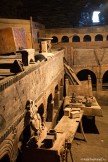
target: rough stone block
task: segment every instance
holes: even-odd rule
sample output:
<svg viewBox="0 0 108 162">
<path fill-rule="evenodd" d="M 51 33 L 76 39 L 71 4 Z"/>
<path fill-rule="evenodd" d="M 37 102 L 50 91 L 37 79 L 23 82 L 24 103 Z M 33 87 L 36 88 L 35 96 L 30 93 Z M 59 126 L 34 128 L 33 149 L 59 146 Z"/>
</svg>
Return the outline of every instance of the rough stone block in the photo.
<svg viewBox="0 0 108 162">
<path fill-rule="evenodd" d="M 29 62 L 34 62 L 35 60 L 34 56 L 35 50 L 33 49 L 24 49 L 20 51 L 22 55 L 22 61 L 24 65 L 25 66 L 27 66 L 31 63 Z"/>
</svg>

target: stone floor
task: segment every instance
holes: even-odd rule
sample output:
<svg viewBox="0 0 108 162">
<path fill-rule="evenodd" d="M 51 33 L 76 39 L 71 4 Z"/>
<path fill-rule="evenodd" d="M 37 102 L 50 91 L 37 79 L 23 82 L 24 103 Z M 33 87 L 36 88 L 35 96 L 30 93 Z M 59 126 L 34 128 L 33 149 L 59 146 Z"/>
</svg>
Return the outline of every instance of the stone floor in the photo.
<svg viewBox="0 0 108 162">
<path fill-rule="evenodd" d="M 76 136 L 72 144 L 72 150 L 73 161 L 76 162 L 108 162 L 108 106 L 103 106 L 101 105 L 103 112 L 103 117 L 96 117 L 95 120 L 94 128 L 92 129 L 89 126 L 88 131 L 89 129 L 88 133 L 87 134 L 87 129 L 85 129 L 85 133 L 87 140 L 87 144 L 84 140 L 83 142 L 83 137 L 81 133 L 77 132 Z M 68 162 L 71 162 L 70 154 L 68 154 Z M 91 132 L 90 130 L 91 129 Z"/>
</svg>

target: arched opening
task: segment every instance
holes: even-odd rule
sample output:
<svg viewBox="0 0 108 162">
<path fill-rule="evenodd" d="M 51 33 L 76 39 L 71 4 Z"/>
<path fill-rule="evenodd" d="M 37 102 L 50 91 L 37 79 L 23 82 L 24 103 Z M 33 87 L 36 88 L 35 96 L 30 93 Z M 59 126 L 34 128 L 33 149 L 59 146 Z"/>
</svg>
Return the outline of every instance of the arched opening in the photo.
<svg viewBox="0 0 108 162">
<path fill-rule="evenodd" d="M 107 89 L 108 91 L 108 70 L 104 73 L 103 77 L 102 86 L 102 90 L 106 91 Z"/>
<path fill-rule="evenodd" d="M 92 85 L 92 87 L 95 92 L 96 88 L 96 78 L 95 74 L 91 71 L 87 69 L 86 69 L 79 71 L 77 74 L 77 76 L 80 81 L 87 80 L 88 80 L 88 75 L 92 76 L 91 77 Z"/>
<path fill-rule="evenodd" d="M 56 85 L 55 89 L 55 93 L 59 92 L 58 91 L 58 85 Z"/>
<path fill-rule="evenodd" d="M 67 36 L 63 36 L 62 38 L 62 42 L 69 42 L 69 38 Z"/>
<path fill-rule="evenodd" d="M 5 157 L 4 155 L 0 161 L 1 162 L 10 162 L 10 159 L 8 155 L 5 155 Z"/>
<path fill-rule="evenodd" d="M 58 38 L 55 36 L 51 37 L 53 38 L 51 41 L 51 43 L 57 43 L 58 42 Z"/>
<path fill-rule="evenodd" d="M 60 85 L 63 86 L 64 84 L 64 80 L 62 78 L 60 81 Z"/>
<path fill-rule="evenodd" d="M 42 122 L 44 122 L 43 119 L 44 121 L 43 117 L 44 118 L 43 114 L 44 116 L 44 105 L 42 103 L 38 108 L 38 112 L 40 115 Z"/>
<path fill-rule="evenodd" d="M 85 35 L 83 39 L 84 42 L 88 42 L 91 41 L 91 36 L 89 35 Z"/>
<path fill-rule="evenodd" d="M 106 40 L 108 41 L 108 36 L 107 34 Z"/>
<path fill-rule="evenodd" d="M 47 106 L 46 119 L 47 122 L 52 122 L 53 115 L 53 111 L 52 100 L 52 94 L 50 94 L 47 100 Z"/>
<path fill-rule="evenodd" d="M 58 90 L 58 86 L 57 84 L 55 88 L 54 99 L 54 107 L 56 110 L 59 104 L 59 95 L 60 95 Z"/>
<path fill-rule="evenodd" d="M 95 41 L 103 41 L 103 36 L 100 34 L 99 34 L 95 36 Z"/>
<path fill-rule="evenodd" d="M 76 35 L 77 36 L 73 36 L 72 41 L 73 42 L 80 42 L 80 37 Z"/>
</svg>

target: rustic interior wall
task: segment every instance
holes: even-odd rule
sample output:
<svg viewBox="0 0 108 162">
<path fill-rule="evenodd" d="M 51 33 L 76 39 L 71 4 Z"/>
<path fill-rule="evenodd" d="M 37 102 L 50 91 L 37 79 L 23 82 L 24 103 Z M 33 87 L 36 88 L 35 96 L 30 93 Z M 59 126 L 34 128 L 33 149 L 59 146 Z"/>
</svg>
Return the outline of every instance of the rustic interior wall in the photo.
<svg viewBox="0 0 108 162">
<path fill-rule="evenodd" d="M 58 94 L 60 94 L 56 97 L 58 105 L 56 105 L 56 114 L 51 117 L 55 119 L 57 119 L 58 112 L 60 107 L 59 100 L 60 102 L 60 95 L 63 91 L 63 88 L 61 92 L 60 93 L 61 81 L 63 82 L 64 78 L 64 67 L 63 63 L 64 51 L 62 50 L 60 51 L 56 51 L 53 57 L 48 59 L 47 61 L 44 61 L 36 63 L 28 67 L 26 67 L 25 71 L 22 72 L 12 77 L 4 79 L 3 80 L 0 84 L 0 115 L 1 121 L 4 123 L 0 123 L 0 154 L 0 160 L 4 155 L 8 155 L 10 159 L 14 161 L 17 155 L 18 151 L 18 145 L 20 136 L 22 131 L 23 131 L 24 125 L 23 121 L 25 112 L 25 108 L 27 101 L 27 100 L 32 99 L 35 103 L 38 108 L 41 104 L 44 109 L 44 113 L 45 121 L 46 119 L 47 109 L 49 101 L 48 99 L 50 95 L 52 96 L 52 100 L 54 103 L 55 91 L 55 87 L 59 86 L 58 87 Z M 52 103 L 52 108 L 54 109 L 53 105 Z M 53 121 L 52 123 L 50 124 L 54 125 Z M 54 120 L 55 123 L 57 121 L 55 120 Z"/>
<path fill-rule="evenodd" d="M 13 29 L 17 28 L 15 29 L 19 28 L 25 30 L 26 36 L 27 48 L 34 48 L 34 49 L 39 51 L 39 46 L 38 39 L 39 37 L 43 37 L 45 34 L 45 26 L 39 23 L 35 22 L 32 21 L 32 19 L 28 20 L 18 19 L 10 19 L 0 18 L 0 28 L 3 32 L 3 28 L 5 30 L 10 28 L 12 31 L 12 27 Z M 10 43 L 8 42 L 6 40 L 8 36 L 8 32 L 7 34 L 7 36 L 5 32 L 5 36 L 3 40 L 2 41 L 3 47 L 0 48 L 4 48 L 6 46 L 6 43 L 8 43 L 7 45 L 8 46 L 11 46 L 9 45 L 8 44 Z M 16 40 L 18 39 L 18 41 L 20 41 L 19 39 L 22 39 L 20 38 L 24 36 L 22 36 L 18 38 L 19 37 L 16 38 L 14 34 L 11 35 L 11 36 L 13 40 L 16 39 Z M 1 34 L 1 38 L 2 40 L 2 36 Z M 15 40 L 14 45 L 16 42 Z M 13 47 L 16 49 L 18 48 Z M 7 51 L 6 53 L 8 53 Z M 17 47 L 17 44 L 16 45 Z"/>
<path fill-rule="evenodd" d="M 97 91 L 101 91 L 102 89 L 102 85 L 103 75 L 107 72 L 108 68 L 108 63 L 107 65 L 108 59 L 107 61 L 108 45 L 108 37 L 107 33 L 108 29 L 108 26 L 105 26 L 101 27 L 92 27 L 72 28 L 66 28 L 50 29 L 46 29 L 46 36 L 48 37 L 52 37 L 57 38 L 55 43 L 52 43 L 52 47 L 55 48 L 64 48 L 65 50 L 65 57 L 67 60 L 69 64 L 74 70 L 77 75 L 79 71 L 88 70 L 94 73 L 96 77 L 96 85 Z M 68 41 L 63 42 L 62 38 L 65 37 Z M 80 38 L 74 41 L 73 38 L 75 38 L 77 36 L 77 38 Z M 85 40 L 85 35 L 86 37 L 87 40 Z"/>
</svg>

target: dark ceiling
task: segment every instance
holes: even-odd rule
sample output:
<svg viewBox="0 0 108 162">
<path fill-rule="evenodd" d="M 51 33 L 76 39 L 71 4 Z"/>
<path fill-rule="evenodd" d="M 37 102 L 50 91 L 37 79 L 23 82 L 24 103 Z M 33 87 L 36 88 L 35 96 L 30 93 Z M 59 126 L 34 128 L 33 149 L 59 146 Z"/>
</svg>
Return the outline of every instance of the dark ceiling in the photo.
<svg viewBox="0 0 108 162">
<path fill-rule="evenodd" d="M 45 28 L 50 28 L 67 27 L 65 28 L 72 27 L 84 26 L 103 25 L 108 25 L 108 0 L 0 0 L 0 16 L 1 18 L 30 19 L 30 16 L 32 16 L 33 20 L 41 23 L 45 25 L 47 27 Z M 92 21 L 92 17 L 93 11 L 100 11 L 99 18 L 100 22 L 98 23 L 93 23 Z"/>
</svg>

